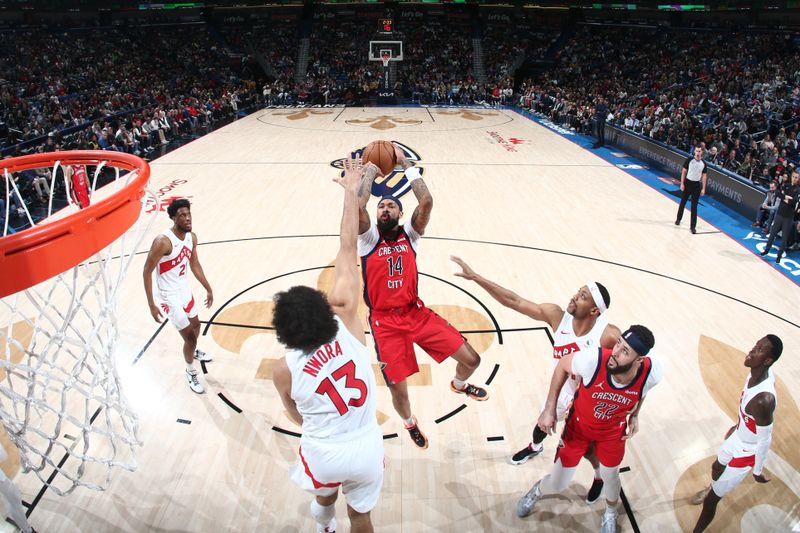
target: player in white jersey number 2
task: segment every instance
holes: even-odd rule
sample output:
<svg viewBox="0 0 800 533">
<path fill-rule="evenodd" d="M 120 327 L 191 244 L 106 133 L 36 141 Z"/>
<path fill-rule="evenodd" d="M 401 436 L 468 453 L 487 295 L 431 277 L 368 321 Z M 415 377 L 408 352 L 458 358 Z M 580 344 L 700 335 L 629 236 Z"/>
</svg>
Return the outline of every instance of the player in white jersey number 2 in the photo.
<svg viewBox="0 0 800 533">
<path fill-rule="evenodd" d="M 288 414 L 302 429 L 298 463 L 290 471 L 291 480 L 315 496 L 311 504 L 311 513 L 317 523 L 317 532 L 331 532 L 336 530 L 334 507 L 340 485 L 346 498 L 352 533 L 373 532 L 370 513 L 378 501 L 383 480 L 383 438 L 376 416 L 376 385 L 362 323 L 357 313 L 360 285 L 356 254 L 358 219 L 357 188 L 363 172 L 359 154 L 355 153 L 345 160 L 344 177 L 336 180 L 346 189 L 340 235 L 340 248 L 335 261 L 335 273 L 333 286 L 327 298 L 320 292 L 309 287 L 297 286 L 276 295 L 273 322 L 278 340 L 287 347 L 286 355 L 274 367 L 273 380 Z"/>
<path fill-rule="evenodd" d="M 186 379 L 191 389 L 196 393 L 204 393 L 205 389 L 199 378 L 193 363 L 194 359 L 207 363 L 213 359 L 206 353 L 197 349 L 197 342 L 200 330 L 197 307 L 189 285 L 188 273 L 191 272 L 204 287 L 207 293 L 205 304 L 207 308 L 213 304 L 213 292 L 205 276 L 197 254 L 197 237 L 192 231 L 192 220 L 189 201 L 185 199 L 172 200 L 166 211 L 173 222 L 172 227 L 164 231 L 154 239 L 144 266 L 143 273 L 145 291 L 151 315 L 159 323 L 163 321 L 162 312 L 177 329 L 184 341 L 183 354 L 186 365 Z M 158 291 L 158 306 L 153 294 L 152 285 L 153 273 L 157 266 L 156 279 Z"/>
<path fill-rule="evenodd" d="M 738 420 L 737 424 L 728 430 L 725 440 L 719 449 L 716 460 L 712 465 L 712 484 L 693 497 L 692 504 L 703 504 L 703 508 L 693 531 L 697 533 L 704 531 L 714 518 L 717 506 L 722 497 L 734 490 L 744 479 L 751 468 L 756 482 L 765 483 L 770 481 L 763 473 L 763 467 L 771 442 L 774 413 L 777 405 L 777 396 L 775 388 L 775 377 L 771 368 L 779 358 L 783 349 L 783 344 L 780 338 L 771 334 L 759 340 L 745 358 L 744 365 L 750 369 L 741 394 Z"/>
<path fill-rule="evenodd" d="M 452 260 L 463 269 L 456 276 L 476 282 L 501 304 L 536 320 L 546 322 L 553 331 L 553 361 L 556 366 L 562 357 L 585 351 L 597 353 L 598 348 L 613 348 L 621 334 L 619 328 L 607 322 L 603 315 L 610 305 L 610 295 L 602 284 L 593 282 L 581 287 L 568 304 L 565 310 L 553 303 L 534 303 L 478 274 L 460 258 L 451 255 Z M 548 434 L 534 425 L 531 443 L 510 458 L 511 464 L 521 464 L 543 452 L 543 441 Z M 557 420 L 564 420 L 570 408 L 579 382 L 572 376 L 566 381 L 559 394 L 557 406 Z M 603 486 L 599 462 L 591 447 L 586 456 L 594 469 L 594 479 L 586 497 L 586 502 L 592 504 L 601 497 Z"/>
</svg>

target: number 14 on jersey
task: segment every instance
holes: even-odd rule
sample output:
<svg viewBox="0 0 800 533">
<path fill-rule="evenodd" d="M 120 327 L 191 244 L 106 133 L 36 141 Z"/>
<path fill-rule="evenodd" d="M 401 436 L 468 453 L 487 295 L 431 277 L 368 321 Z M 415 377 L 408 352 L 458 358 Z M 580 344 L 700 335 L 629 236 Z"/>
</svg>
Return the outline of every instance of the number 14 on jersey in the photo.
<svg viewBox="0 0 800 533">
<path fill-rule="evenodd" d="M 389 256 L 387 259 L 389 275 L 390 278 L 396 276 L 401 276 L 403 271 L 402 256 L 393 257 Z M 402 279 L 397 280 L 387 279 L 387 285 L 389 289 L 393 289 L 402 287 L 403 281 Z"/>
</svg>

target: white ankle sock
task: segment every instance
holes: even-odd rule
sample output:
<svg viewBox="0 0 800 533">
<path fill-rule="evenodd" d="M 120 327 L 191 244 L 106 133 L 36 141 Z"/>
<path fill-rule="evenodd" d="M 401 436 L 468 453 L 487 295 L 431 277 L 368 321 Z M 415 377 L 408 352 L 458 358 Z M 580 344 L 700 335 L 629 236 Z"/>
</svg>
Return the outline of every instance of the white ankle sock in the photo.
<svg viewBox="0 0 800 533">
<path fill-rule="evenodd" d="M 411 426 L 415 424 L 414 418 L 413 415 L 411 417 L 407 419 L 403 419 L 404 424 L 407 426 Z"/>
<path fill-rule="evenodd" d="M 188 373 L 195 374 L 196 372 L 196 370 L 194 368 L 193 363 L 187 363 L 186 366 L 186 370 Z"/>
<path fill-rule="evenodd" d="M 321 524 L 324 526 L 328 525 L 335 516 L 335 503 L 328 506 L 323 506 L 318 503 L 315 497 L 312 501 L 310 507 L 311 513 L 317 523 Z"/>
<path fill-rule="evenodd" d="M 456 376 L 452 381 L 452 383 L 455 388 L 459 390 L 463 390 L 467 384 L 466 381 L 459 380 Z"/>
</svg>

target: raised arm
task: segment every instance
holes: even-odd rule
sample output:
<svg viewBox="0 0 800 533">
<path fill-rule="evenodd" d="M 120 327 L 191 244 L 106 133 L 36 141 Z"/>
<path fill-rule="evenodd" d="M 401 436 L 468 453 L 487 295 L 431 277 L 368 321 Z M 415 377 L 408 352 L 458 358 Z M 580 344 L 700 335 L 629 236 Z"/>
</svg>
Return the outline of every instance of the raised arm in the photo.
<svg viewBox="0 0 800 533">
<path fill-rule="evenodd" d="M 344 187 L 344 201 L 340 232 L 340 247 L 335 262 L 335 272 L 333 286 L 328 296 L 328 300 L 336 313 L 342 320 L 353 335 L 362 342 L 367 343 L 357 312 L 359 297 L 359 278 L 356 254 L 359 220 L 359 200 L 358 196 L 359 184 L 364 182 L 363 176 L 369 170 L 371 174 L 376 168 L 372 163 L 365 169 L 362 164 L 360 153 L 356 152 L 343 162 L 345 169 L 343 177 L 334 180 Z"/>
<path fill-rule="evenodd" d="M 456 272 L 456 276 L 469 280 L 474 281 L 490 294 L 493 298 L 503 305 L 528 316 L 536 320 L 545 322 L 555 331 L 565 312 L 559 306 L 551 303 L 538 304 L 523 298 L 514 292 L 499 285 L 479 275 L 461 259 L 452 255 L 450 259 L 462 268 L 462 272 Z"/>
<path fill-rule="evenodd" d="M 410 163 L 401 149 L 395 145 L 395 150 L 397 161 L 404 170 L 413 192 L 418 202 L 418 205 L 413 212 L 411 220 L 412 226 L 419 235 L 423 235 L 426 227 L 429 221 L 433 205 L 433 199 L 427 187 L 422 178 L 421 172 Z"/>
<path fill-rule="evenodd" d="M 365 169 L 358 185 L 357 193 L 358 201 L 358 235 L 362 234 L 368 230 L 370 226 L 370 218 L 368 213 L 366 207 L 371 195 L 372 186 L 379 170 L 375 165 L 368 165 Z"/>
<path fill-rule="evenodd" d="M 162 235 L 158 235 L 153 241 L 143 268 L 143 281 L 148 305 L 152 316 L 156 322 L 162 322 L 163 318 L 158 307 L 157 307 L 153 296 L 152 283 L 152 275 L 161 257 L 170 253 L 172 246 L 168 238 Z"/>
</svg>

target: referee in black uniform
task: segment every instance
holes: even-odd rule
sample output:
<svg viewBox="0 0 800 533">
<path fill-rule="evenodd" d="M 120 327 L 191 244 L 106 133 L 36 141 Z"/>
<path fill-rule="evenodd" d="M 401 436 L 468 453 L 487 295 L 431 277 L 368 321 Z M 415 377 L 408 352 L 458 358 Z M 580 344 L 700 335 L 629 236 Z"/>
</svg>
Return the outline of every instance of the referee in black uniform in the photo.
<svg viewBox="0 0 800 533">
<path fill-rule="evenodd" d="M 779 264 L 785 252 L 793 230 L 792 225 L 794 214 L 797 209 L 800 198 L 800 175 L 796 171 L 792 173 L 791 181 L 782 185 L 778 191 L 777 195 L 779 202 L 778 210 L 771 227 L 769 236 L 764 250 L 760 255 L 765 256 L 769 253 L 779 230 L 782 232 L 781 241 L 781 245 L 775 262 Z"/>
<path fill-rule="evenodd" d="M 707 167 L 702 158 L 705 149 L 699 146 L 694 149 L 694 157 L 687 159 L 683 165 L 681 176 L 681 200 L 677 214 L 675 225 L 680 225 L 687 199 L 692 198 L 690 231 L 694 234 L 696 233 L 697 215 L 699 197 L 705 195 L 707 179 Z"/>
</svg>

